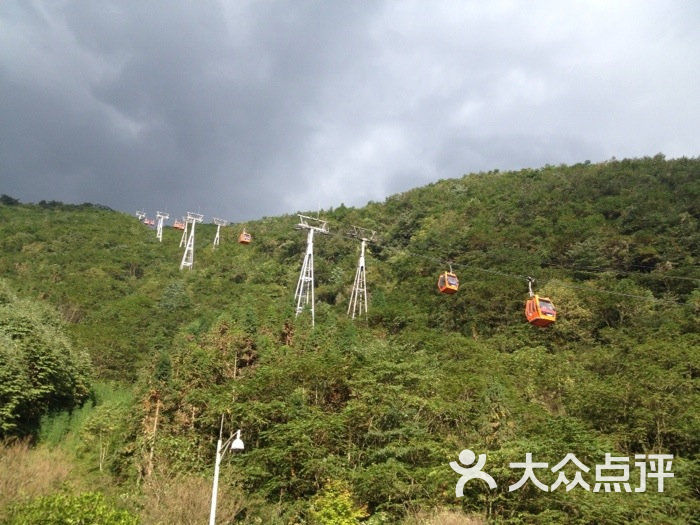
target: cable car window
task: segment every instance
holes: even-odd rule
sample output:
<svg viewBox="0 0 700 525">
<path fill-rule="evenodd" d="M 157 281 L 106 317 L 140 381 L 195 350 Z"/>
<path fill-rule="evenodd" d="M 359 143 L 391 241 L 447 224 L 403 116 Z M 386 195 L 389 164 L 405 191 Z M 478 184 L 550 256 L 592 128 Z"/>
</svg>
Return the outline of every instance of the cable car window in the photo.
<svg viewBox="0 0 700 525">
<path fill-rule="evenodd" d="M 555 315 L 555 310 L 553 305 L 551 302 L 540 299 L 539 302 L 540 309 L 541 313 L 548 315 Z"/>
<path fill-rule="evenodd" d="M 441 288 L 445 286 L 445 280 L 444 275 L 441 275 L 439 278 L 439 287 L 441 287 Z"/>
<path fill-rule="evenodd" d="M 459 282 L 456 276 L 447 275 L 447 281 L 450 286 L 456 286 L 460 283 Z"/>
</svg>

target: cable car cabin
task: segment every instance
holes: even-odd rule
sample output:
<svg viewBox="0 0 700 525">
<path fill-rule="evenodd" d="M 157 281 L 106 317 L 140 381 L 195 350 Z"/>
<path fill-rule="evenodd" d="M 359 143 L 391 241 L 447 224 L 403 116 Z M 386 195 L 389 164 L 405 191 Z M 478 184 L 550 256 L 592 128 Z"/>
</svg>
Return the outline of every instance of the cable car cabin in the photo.
<svg viewBox="0 0 700 525">
<path fill-rule="evenodd" d="M 178 220 L 174 221 L 173 228 L 180 230 L 184 230 L 185 228 L 185 223 L 180 221 L 176 221 Z"/>
<path fill-rule="evenodd" d="M 525 314 L 528 321 L 533 325 L 543 327 L 550 325 L 556 321 L 556 310 L 550 299 L 534 295 L 526 301 Z"/>
<path fill-rule="evenodd" d="M 459 287 L 459 281 L 457 277 L 454 273 L 446 271 L 440 275 L 437 285 L 440 293 L 453 294 L 457 292 Z"/>
<path fill-rule="evenodd" d="M 248 233 L 244 231 L 239 235 L 238 242 L 241 244 L 248 244 L 252 241 L 252 237 L 250 233 Z"/>
</svg>

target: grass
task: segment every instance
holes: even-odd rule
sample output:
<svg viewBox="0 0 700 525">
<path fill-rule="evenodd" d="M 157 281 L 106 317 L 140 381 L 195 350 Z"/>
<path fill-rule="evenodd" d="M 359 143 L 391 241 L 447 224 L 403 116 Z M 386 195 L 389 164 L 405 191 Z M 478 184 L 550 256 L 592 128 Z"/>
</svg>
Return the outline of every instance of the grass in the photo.
<svg viewBox="0 0 700 525">
<path fill-rule="evenodd" d="M 484 525 L 486 520 L 478 516 L 473 516 L 466 515 L 459 511 L 443 509 L 439 509 L 431 512 L 419 512 L 408 517 L 404 520 L 402 525 Z"/>
<path fill-rule="evenodd" d="M 73 469 L 71 462 L 65 453 L 58 449 L 51 449 L 44 447 L 32 448 L 28 441 L 16 441 L 0 444 L 0 517 L 2 517 L 3 509 L 7 509 L 10 504 L 21 502 L 37 497 L 47 495 L 57 490 L 67 482 Z"/>
<path fill-rule="evenodd" d="M 174 477 L 153 476 L 144 483 L 141 515 L 144 525 L 189 524 L 195 524 L 206 523 L 209 518 L 212 486 L 212 480 L 194 476 L 183 475 Z M 232 487 L 220 483 L 217 504 L 216 518 L 218 523 L 232 523 L 245 507 L 245 498 L 241 492 Z"/>
<path fill-rule="evenodd" d="M 61 446 L 64 450 L 76 453 L 84 446 L 82 431 L 95 413 L 102 409 L 115 409 L 128 407 L 133 399 L 133 393 L 131 389 L 109 382 L 98 382 L 93 385 L 93 398 L 80 407 L 71 411 L 64 411 L 43 416 L 41 420 L 38 436 L 38 442 L 49 447 Z"/>
</svg>

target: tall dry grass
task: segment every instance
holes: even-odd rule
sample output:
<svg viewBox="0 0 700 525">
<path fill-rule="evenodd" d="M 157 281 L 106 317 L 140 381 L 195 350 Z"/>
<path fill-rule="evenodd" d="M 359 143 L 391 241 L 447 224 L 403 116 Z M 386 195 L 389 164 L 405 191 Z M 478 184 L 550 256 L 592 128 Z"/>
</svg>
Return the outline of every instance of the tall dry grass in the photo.
<svg viewBox="0 0 700 525">
<path fill-rule="evenodd" d="M 436 510 L 429 512 L 419 512 L 406 518 L 402 525 L 485 525 L 486 520 L 478 516 L 469 516 L 459 511 L 442 509 L 444 510 Z"/>
<path fill-rule="evenodd" d="M 147 480 L 143 486 L 143 507 L 141 511 L 141 518 L 145 525 L 186 525 L 207 523 L 209 518 L 212 486 L 213 481 L 194 476 L 181 475 L 176 477 L 153 476 Z M 219 488 L 216 515 L 217 523 L 233 523 L 236 517 L 245 506 L 243 494 L 232 488 L 220 484 Z"/>
<path fill-rule="evenodd" d="M 0 512 L 10 504 L 31 498 L 42 496 L 53 492 L 68 479 L 71 471 L 71 464 L 62 452 L 41 447 L 32 449 L 27 441 L 10 442 L 0 443 Z"/>
</svg>

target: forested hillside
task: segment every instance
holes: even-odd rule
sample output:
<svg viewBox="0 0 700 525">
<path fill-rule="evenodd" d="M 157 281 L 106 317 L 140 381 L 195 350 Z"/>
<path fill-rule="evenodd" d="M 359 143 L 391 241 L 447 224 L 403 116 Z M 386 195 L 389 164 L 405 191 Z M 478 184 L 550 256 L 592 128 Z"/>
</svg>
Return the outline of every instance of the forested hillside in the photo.
<svg viewBox="0 0 700 525">
<path fill-rule="evenodd" d="M 10 489 L 14 475 L 9 441 L 0 465 L 7 522 L 41 514 L 60 496 L 78 507 L 83 498 L 99 498 L 113 522 L 175 523 L 175 514 L 200 523 L 207 519 L 216 442 L 221 414 L 226 414 L 225 433 L 241 428 L 246 451 L 226 456 L 221 469 L 220 522 L 265 523 L 439 523 L 433 512 L 506 523 L 689 523 L 700 514 L 700 340 L 698 329 L 700 310 L 700 159 L 667 160 L 658 157 L 471 175 L 441 181 L 359 208 L 341 207 L 321 212 L 332 233 L 315 237 L 316 323 L 312 329 L 309 311 L 295 317 L 293 296 L 306 243 L 306 233 L 295 230 L 296 214 L 247 222 L 253 241 L 248 247 L 235 242 L 243 224 L 222 228 L 220 247 L 212 249 L 215 225 L 197 225 L 194 269 L 179 272 L 181 231 L 165 228 L 163 242 L 133 217 L 94 205 L 20 204 L 5 196 L 0 205 L 0 346 L 0 378 L 17 377 L 41 390 L 41 404 L 27 404 L 19 380 L 0 384 L 0 438 L 32 437 L 34 449 L 22 454 L 58 454 L 73 473 L 34 491 Z M 592 492 L 595 468 L 608 454 L 633 458 L 635 454 L 673 453 L 673 474 L 661 494 L 652 482 L 645 493 Z M 524 461 L 527 453 L 552 467 L 570 452 L 592 470 L 584 476 L 592 487 L 543 491 L 529 483 L 512 493 L 507 489 L 523 475 L 508 464 Z M 367 253 L 368 317 L 352 320 L 346 314 L 360 243 L 346 235 L 352 224 L 378 231 Z M 466 448 L 488 456 L 484 469 L 498 481 L 497 490 L 476 479 L 466 484 L 463 499 L 454 498 L 458 476 L 448 465 Z M 552 299 L 558 311 L 557 323 L 543 329 L 527 324 L 523 312 L 528 276 L 535 277 L 535 291 Z M 436 279 L 450 264 L 461 281 L 458 294 L 438 294 Z M 65 375 L 38 380 L 32 366 L 37 355 Z M 558 475 L 540 469 L 538 479 L 551 486 Z"/>
</svg>

